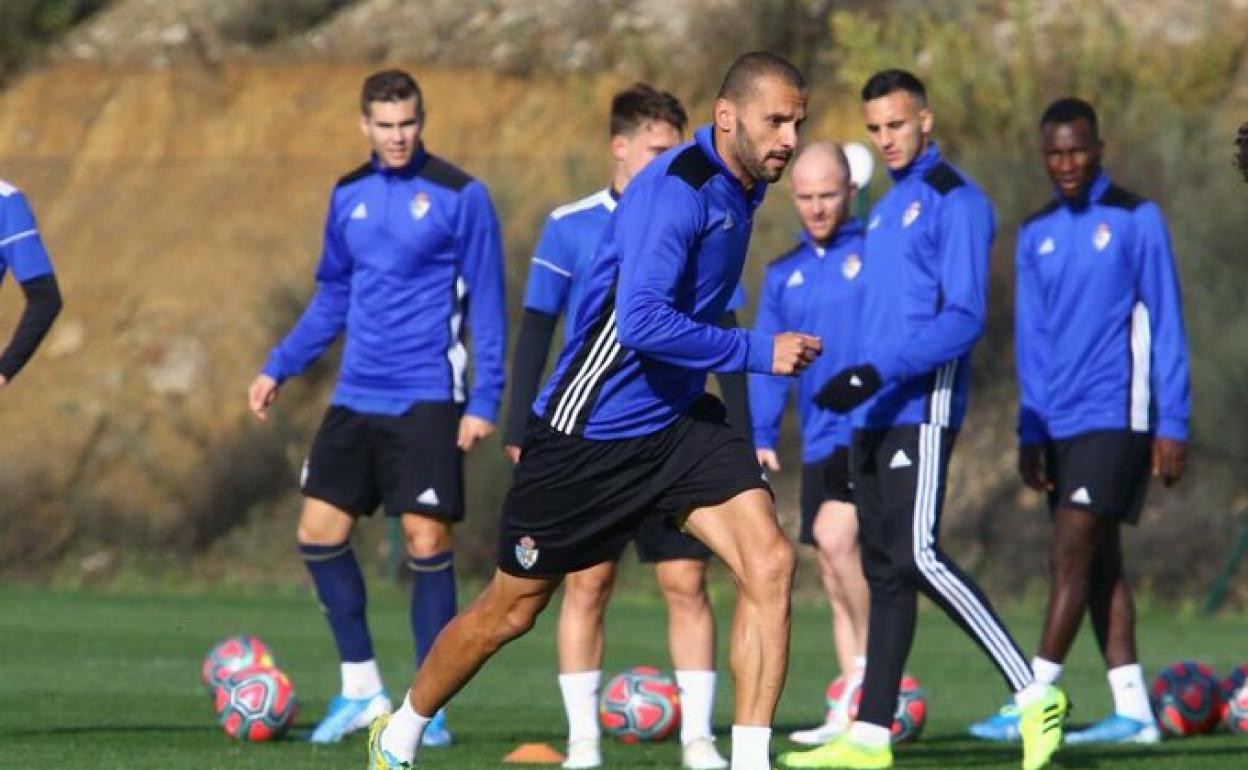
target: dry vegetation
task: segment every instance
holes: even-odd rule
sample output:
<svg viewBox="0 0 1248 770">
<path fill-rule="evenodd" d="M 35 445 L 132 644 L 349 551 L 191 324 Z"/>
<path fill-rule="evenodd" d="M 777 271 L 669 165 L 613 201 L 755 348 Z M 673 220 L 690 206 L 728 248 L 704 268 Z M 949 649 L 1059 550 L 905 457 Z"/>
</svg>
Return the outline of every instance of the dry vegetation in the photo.
<svg viewBox="0 0 1248 770">
<path fill-rule="evenodd" d="M 772 44 L 806 62 L 814 84 L 810 136 L 858 138 L 856 86 L 873 68 L 900 63 L 930 77 L 944 146 L 992 192 L 999 214 L 990 332 L 978 360 L 976 402 L 958 453 L 946 531 L 950 545 L 1001 586 L 1021 590 L 1043 573 L 1044 514 L 1013 478 L 1010 315 L 1012 227 L 1048 193 L 1034 153 L 1033 117 L 1047 100 L 1070 91 L 1090 96 L 1103 108 L 1112 171 L 1123 183 L 1160 200 L 1170 215 L 1188 294 L 1188 320 L 1197 359 L 1195 468 L 1180 493 L 1154 494 L 1151 516 L 1132 546 L 1146 559 L 1144 578 L 1172 597 L 1200 589 L 1244 516 L 1243 462 L 1248 461 L 1248 438 L 1225 426 L 1248 382 L 1248 320 L 1242 312 L 1245 189 L 1229 163 L 1235 129 L 1248 113 L 1248 2 L 1156 3 L 1156 15 L 1131 15 L 1129 4 L 1007 1 L 945 4 L 714 0 L 659 5 L 649 0 L 545 4 L 515 0 L 415 4 L 373 0 L 284 3 L 117 0 L 59 43 L 49 65 L 31 70 L 0 92 L 0 174 L 29 190 L 61 274 L 68 306 L 41 358 L 0 396 L 0 575 L 106 579 L 130 566 L 159 571 L 175 563 L 212 576 L 243 563 L 254 579 L 300 573 L 287 539 L 296 506 L 292 480 L 332 379 L 331 365 L 289 386 L 275 423 L 255 428 L 243 412 L 244 385 L 309 292 L 328 186 L 363 156 L 353 110 L 359 79 L 382 61 L 411 67 L 420 74 L 430 105 L 429 146 L 488 182 L 505 224 L 513 310 L 523 283 L 527 257 L 544 212 L 603 183 L 603 110 L 613 89 L 641 75 L 677 92 L 702 116 L 717 70 L 742 48 Z M 506 469 L 494 445 L 472 458 L 474 515 L 462 539 L 467 563 L 488 564 L 497 502 Z M 795 224 L 778 189 L 761 216 L 746 285 L 755 287 L 764 263 L 790 240 Z M 18 308 L 11 290 L 0 307 L 0 330 L 11 328 Z M 795 495 L 782 486 L 788 516 Z"/>
</svg>

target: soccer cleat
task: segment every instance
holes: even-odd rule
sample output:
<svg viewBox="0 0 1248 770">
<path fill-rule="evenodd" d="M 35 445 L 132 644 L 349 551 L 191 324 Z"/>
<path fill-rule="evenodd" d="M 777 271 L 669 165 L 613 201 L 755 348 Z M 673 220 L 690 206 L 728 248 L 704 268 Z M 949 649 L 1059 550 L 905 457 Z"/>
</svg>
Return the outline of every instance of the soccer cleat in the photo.
<svg viewBox="0 0 1248 770">
<path fill-rule="evenodd" d="M 971 736 L 982 740 L 1002 742 L 1014 742 L 1020 740 L 1019 723 L 1020 709 L 1012 700 L 1002 707 L 998 712 L 983 720 L 973 723 L 968 730 Z"/>
<path fill-rule="evenodd" d="M 1161 733 L 1155 721 L 1151 720 L 1145 722 L 1117 714 L 1113 714 L 1089 726 L 1066 734 L 1064 743 L 1072 745 L 1095 743 L 1123 743 L 1154 744 L 1161 742 Z"/>
<path fill-rule="evenodd" d="M 1049 761 L 1062 742 L 1063 724 L 1069 708 L 1068 700 L 1063 692 L 1050 684 L 1040 697 L 1024 706 L 1020 707 L 1019 728 L 1023 744 L 1023 770 L 1040 770 L 1048 765 Z"/>
<path fill-rule="evenodd" d="M 569 741 L 567 748 L 567 756 L 561 765 L 564 770 L 588 770 L 602 766 L 600 739 L 596 737 L 591 737 Z"/>
<path fill-rule="evenodd" d="M 340 741 L 348 734 L 368 727 L 379 716 L 389 714 L 392 710 L 392 704 L 387 691 L 383 690 L 369 698 L 353 699 L 339 694 L 330 701 L 325 715 L 315 728 L 309 737 L 309 741 L 315 743 L 332 743 Z"/>
<path fill-rule="evenodd" d="M 789 737 L 791 741 L 800 745 L 816 746 L 821 745 L 839 737 L 848 729 L 849 721 L 842 716 L 843 712 L 838 709 L 834 708 L 828 710 L 825 722 L 817 727 L 792 732 Z"/>
<path fill-rule="evenodd" d="M 779 756 L 780 765 L 797 770 L 884 770 L 893 766 L 893 757 L 890 743 L 877 747 L 864 746 L 853 740 L 847 734 L 814 749 L 787 752 Z"/>
<path fill-rule="evenodd" d="M 398 760 L 390 753 L 381 747 L 381 736 L 391 716 L 388 711 L 374 720 L 369 727 L 367 748 L 368 756 L 367 770 L 411 770 L 414 764 Z"/>
<path fill-rule="evenodd" d="M 729 767 L 729 762 L 717 751 L 713 737 L 701 737 L 692 740 L 682 745 L 682 766 L 688 770 L 724 770 Z"/>
<path fill-rule="evenodd" d="M 446 725 L 445 709 L 439 709 L 425 727 L 421 737 L 421 747 L 439 748 L 450 746 L 453 741 L 453 737 Z"/>
</svg>

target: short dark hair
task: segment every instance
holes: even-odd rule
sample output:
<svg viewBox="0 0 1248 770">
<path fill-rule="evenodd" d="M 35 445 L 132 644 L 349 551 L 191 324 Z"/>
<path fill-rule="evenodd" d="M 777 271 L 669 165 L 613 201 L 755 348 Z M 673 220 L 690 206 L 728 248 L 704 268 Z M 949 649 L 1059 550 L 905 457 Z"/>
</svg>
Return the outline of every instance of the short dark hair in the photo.
<svg viewBox="0 0 1248 770">
<path fill-rule="evenodd" d="M 364 80 L 361 91 L 361 112 L 367 117 L 370 113 L 370 104 L 374 102 L 398 102 L 412 98 L 416 98 L 417 118 L 423 123 L 425 114 L 423 96 L 419 85 L 409 73 L 395 68 L 377 72 L 369 76 Z"/>
<path fill-rule="evenodd" d="M 1236 156 L 1236 163 L 1244 176 L 1245 182 L 1248 182 L 1248 122 L 1246 122 L 1239 127 L 1236 143 L 1238 148 L 1238 152 Z"/>
<path fill-rule="evenodd" d="M 668 123 L 683 133 L 688 123 L 688 116 L 679 99 L 669 92 L 658 90 L 644 82 L 638 82 L 615 94 L 611 102 L 610 123 L 609 128 L 611 137 L 631 134 L 648 121 L 655 121 Z"/>
<path fill-rule="evenodd" d="M 861 91 L 861 99 L 865 102 L 884 97 L 898 91 L 908 92 L 920 106 L 927 106 L 927 95 L 925 86 L 919 78 L 909 71 L 894 68 L 877 72 L 868 78 Z"/>
<path fill-rule="evenodd" d="M 806 90 L 805 79 L 798 68 L 782 56 L 768 51 L 753 51 L 742 55 L 735 60 L 728 70 L 716 97 L 738 101 L 752 94 L 758 81 L 764 77 L 774 77 L 799 90 Z"/>
<path fill-rule="evenodd" d="M 1099 137 L 1098 118 L 1097 113 L 1090 103 L 1077 97 L 1064 97 L 1056 100 L 1047 107 L 1042 114 L 1039 123 L 1041 129 L 1052 124 L 1068 124 L 1080 119 L 1086 120 L 1089 124 L 1095 137 Z"/>
</svg>

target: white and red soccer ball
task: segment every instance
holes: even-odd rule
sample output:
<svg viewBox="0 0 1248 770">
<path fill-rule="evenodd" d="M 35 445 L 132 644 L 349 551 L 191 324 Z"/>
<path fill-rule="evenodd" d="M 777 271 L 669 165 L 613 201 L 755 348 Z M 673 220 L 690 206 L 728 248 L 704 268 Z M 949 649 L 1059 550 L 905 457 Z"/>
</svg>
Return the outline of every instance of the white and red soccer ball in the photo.
<svg viewBox="0 0 1248 770">
<path fill-rule="evenodd" d="M 294 686 L 287 675 L 277 667 L 271 651 L 257 636 L 240 635 L 224 638 L 210 650 L 201 667 L 201 678 L 212 694 L 218 721 L 229 736 L 244 741 L 264 741 L 279 738 L 293 726 L 297 710 Z"/>
<path fill-rule="evenodd" d="M 898 700 L 891 729 L 892 743 L 899 743 L 917 740 L 925 725 L 928 705 L 926 693 L 915 676 L 907 673 L 903 675 L 899 685 Z M 846 699 L 847 689 L 852 687 L 853 691 L 848 693 L 848 712 L 845 717 L 847 723 L 856 720 L 862 694 L 861 679 L 839 676 L 830 682 L 825 691 L 825 701 L 830 711 Z"/>
<path fill-rule="evenodd" d="M 1221 695 L 1218 681 L 1213 670 L 1208 664 L 1197 661 L 1180 661 L 1166 667 L 1155 677 L 1150 691 L 1154 713 L 1164 732 L 1170 736 L 1180 737 L 1211 732 L 1217 725 L 1221 716 Z"/>
<path fill-rule="evenodd" d="M 599 720 L 603 730 L 625 743 L 660 741 L 672 734 L 680 724 L 680 702 L 678 686 L 672 678 L 651 666 L 634 666 L 610 679 L 600 693 Z"/>
</svg>

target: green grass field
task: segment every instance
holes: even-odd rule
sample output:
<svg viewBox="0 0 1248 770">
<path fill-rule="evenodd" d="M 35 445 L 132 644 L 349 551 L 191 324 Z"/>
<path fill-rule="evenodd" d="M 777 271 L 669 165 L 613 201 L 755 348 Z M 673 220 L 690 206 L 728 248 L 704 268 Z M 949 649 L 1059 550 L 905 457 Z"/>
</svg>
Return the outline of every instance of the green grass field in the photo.
<svg viewBox="0 0 1248 770">
<path fill-rule="evenodd" d="M 235 744 L 216 727 L 210 701 L 197 679 L 201 657 L 219 636 L 246 631 L 264 637 L 296 684 L 301 704 L 298 732 L 309 729 L 338 685 L 333 647 L 312 596 L 290 591 L 277 596 L 63 591 L 0 587 L 0 768 L 234 769 L 239 768 L 363 768 L 363 736 L 336 746 L 316 747 L 299 740 L 250 745 Z M 519 741 L 544 741 L 561 746 L 564 725 L 555 679 L 552 612 L 547 614 L 533 633 L 504 650 L 452 704 L 450 714 L 457 744 L 451 749 L 423 751 L 421 765 L 459 770 L 493 767 Z M 930 605 L 924 611 L 909 668 L 929 690 L 930 715 L 922 741 L 899 749 L 898 768 L 1017 768 L 1017 750 L 963 739 L 965 724 L 999 706 L 1004 693 L 1002 683 L 973 646 Z M 1207 660 L 1221 673 L 1248 658 L 1248 617 L 1207 618 L 1149 613 L 1140 620 L 1145 663 L 1150 672 L 1180 656 Z M 826 612 L 818 604 L 804 603 L 795 612 L 792 665 L 778 715 L 773 751 L 788 748 L 785 733 L 822 717 L 822 690 L 830 675 Z M 1060 768 L 1248 768 L 1248 737 L 1219 735 L 1168 742 L 1158 747 L 1067 750 L 1058 755 Z M 607 671 L 642 662 L 667 667 L 663 613 L 657 600 L 636 592 L 615 602 L 609 619 Z M 376 647 L 393 694 L 402 694 L 409 674 L 410 642 L 404 600 L 396 587 L 374 582 L 371 612 Z M 1076 705 L 1075 723 L 1105 714 L 1109 701 L 1101 667 L 1088 638 L 1082 638 L 1068 668 L 1067 686 Z M 607 765 L 617 768 L 679 767 L 678 746 L 671 742 L 641 747 L 607 744 Z M 1007 616 L 1028 651 L 1038 633 L 1035 613 L 1012 613 Z M 717 729 L 722 736 L 730 722 L 731 686 L 725 674 L 717 701 Z M 728 619 L 729 600 L 717 593 L 721 629 Z"/>
</svg>

